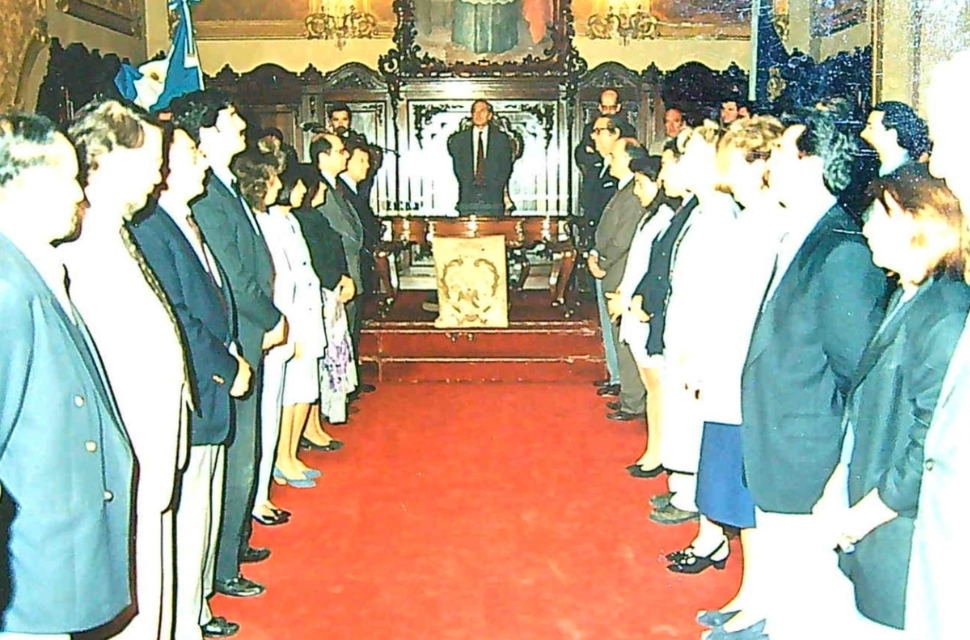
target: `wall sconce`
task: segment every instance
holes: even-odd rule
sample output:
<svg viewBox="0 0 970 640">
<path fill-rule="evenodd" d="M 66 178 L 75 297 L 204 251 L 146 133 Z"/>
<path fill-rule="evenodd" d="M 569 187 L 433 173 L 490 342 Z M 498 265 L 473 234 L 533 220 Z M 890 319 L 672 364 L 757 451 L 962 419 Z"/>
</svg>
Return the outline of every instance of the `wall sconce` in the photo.
<svg viewBox="0 0 970 640">
<path fill-rule="evenodd" d="M 308 15 L 305 20 L 308 39 L 336 39 L 338 48 L 343 48 L 347 39 L 373 38 L 376 31 L 377 23 L 375 16 L 365 10 L 361 11 L 352 1 L 339 8 L 337 0 L 320 0 L 316 11 Z"/>
<path fill-rule="evenodd" d="M 595 39 L 606 39 L 619 38 L 622 45 L 628 45 L 631 39 L 639 40 L 652 39 L 657 37 L 658 20 L 640 5 L 633 9 L 625 3 L 618 9 L 610 2 L 606 14 L 598 13 L 592 15 L 587 22 L 588 37 Z"/>
</svg>

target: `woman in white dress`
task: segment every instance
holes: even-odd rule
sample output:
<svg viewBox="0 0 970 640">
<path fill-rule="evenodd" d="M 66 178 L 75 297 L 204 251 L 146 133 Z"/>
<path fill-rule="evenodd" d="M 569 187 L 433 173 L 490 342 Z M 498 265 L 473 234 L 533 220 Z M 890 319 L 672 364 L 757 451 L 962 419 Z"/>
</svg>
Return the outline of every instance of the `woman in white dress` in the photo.
<svg viewBox="0 0 970 640">
<path fill-rule="evenodd" d="M 317 400 L 319 393 L 316 377 L 317 366 L 325 346 L 318 281 L 310 263 L 309 253 L 299 223 L 291 213 L 291 205 L 277 204 L 282 186 L 274 155 L 246 154 L 237 158 L 234 167 L 242 194 L 254 211 L 257 222 L 264 235 L 274 263 L 274 303 L 289 318 L 290 328 L 286 343 L 270 350 L 265 357 L 262 397 L 262 450 L 254 518 L 269 524 L 281 523 L 268 496 L 271 473 L 275 482 L 301 488 L 316 486 L 313 478 L 320 476 L 319 471 L 307 467 L 296 456 L 296 447 L 311 404 Z"/>
</svg>

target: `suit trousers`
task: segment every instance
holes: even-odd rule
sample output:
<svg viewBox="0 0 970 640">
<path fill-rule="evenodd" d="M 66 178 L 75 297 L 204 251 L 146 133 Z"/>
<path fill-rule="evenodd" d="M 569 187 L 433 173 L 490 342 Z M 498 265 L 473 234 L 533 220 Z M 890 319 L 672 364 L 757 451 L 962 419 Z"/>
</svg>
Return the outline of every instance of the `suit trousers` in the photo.
<svg viewBox="0 0 970 640">
<path fill-rule="evenodd" d="M 262 392 L 260 411 L 260 436 L 261 442 L 254 505 L 260 505 L 268 501 L 281 425 L 283 392 L 286 364 L 283 347 L 276 347 L 266 353 L 263 361 Z"/>
<path fill-rule="evenodd" d="M 227 581 L 240 576 L 240 555 L 248 545 L 252 530 L 252 512 L 255 494 L 260 429 L 259 416 L 262 382 L 262 364 L 258 361 L 250 364 L 255 368 L 250 393 L 243 399 L 235 401 L 234 424 L 234 435 L 226 447 L 225 480 L 223 495 L 223 511 L 219 537 L 215 574 L 216 581 Z"/>
<path fill-rule="evenodd" d="M 361 312 L 362 310 L 362 300 L 359 294 L 356 298 L 345 304 L 345 307 L 353 351 L 352 355 L 353 361 L 357 374 L 357 380 L 361 380 L 359 347 L 361 338 L 362 322 Z"/>
<path fill-rule="evenodd" d="M 147 640 L 157 638 L 164 640 L 171 638 L 174 619 L 174 593 L 175 577 L 173 525 L 173 512 L 170 508 L 160 514 L 157 510 L 157 505 L 148 506 L 139 504 L 136 497 L 135 515 L 133 531 L 134 547 L 134 595 L 137 606 L 135 617 L 113 638 L 117 640 Z"/>
<path fill-rule="evenodd" d="M 176 517 L 176 559 L 177 581 L 175 605 L 175 640 L 203 640 L 201 626 L 209 622 L 212 616 L 207 599 L 212 595 L 218 534 L 222 510 L 222 499 L 225 469 L 225 445 L 197 445 L 190 448 L 188 464 L 182 478 L 181 491 Z"/>
<path fill-rule="evenodd" d="M 763 584 L 773 585 L 758 595 L 764 597 L 763 608 L 768 620 L 766 631 L 772 640 L 814 640 L 820 637 L 851 638 L 855 640 L 875 640 L 905 637 L 902 632 L 868 620 L 856 610 L 852 584 L 838 568 L 837 557 L 825 528 L 826 520 L 812 514 L 787 514 L 771 513 L 756 509 L 760 565 L 765 572 Z"/>
<path fill-rule="evenodd" d="M 608 380 L 611 385 L 620 383 L 619 368 L 617 360 L 617 345 L 608 311 L 606 300 L 601 279 L 595 279 L 594 284 L 600 323 L 601 333 L 603 338 Z"/>
<path fill-rule="evenodd" d="M 616 353 L 618 374 L 620 385 L 620 394 L 619 399 L 621 411 L 638 414 L 644 414 L 646 405 L 646 389 L 640 376 L 639 369 L 629 345 L 621 341 L 619 334 L 619 325 L 610 322 L 610 331 Z"/>
</svg>

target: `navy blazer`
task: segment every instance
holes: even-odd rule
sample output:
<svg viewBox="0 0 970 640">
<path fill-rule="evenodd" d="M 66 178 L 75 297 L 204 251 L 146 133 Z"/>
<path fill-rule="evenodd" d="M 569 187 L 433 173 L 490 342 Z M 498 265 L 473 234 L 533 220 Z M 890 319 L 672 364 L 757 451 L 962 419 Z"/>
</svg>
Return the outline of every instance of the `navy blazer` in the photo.
<svg viewBox="0 0 970 640">
<path fill-rule="evenodd" d="M 222 285 L 221 290 L 204 267 L 192 246 L 175 221 L 159 206 L 131 226 L 131 233 L 165 293 L 180 325 L 189 356 L 190 381 L 195 407 L 190 424 L 190 442 L 192 446 L 224 444 L 230 435 L 231 401 L 229 390 L 238 370 L 238 362 L 227 350 L 235 338 L 235 310 L 225 274 L 220 270 Z"/>
<path fill-rule="evenodd" d="M 457 132 L 449 137 L 447 145 L 453 164 L 453 171 L 458 181 L 459 196 L 456 208 L 463 215 L 503 216 L 505 211 L 505 190 L 509 182 L 513 167 L 513 157 L 510 137 L 493 125 L 488 125 L 483 187 L 475 186 L 475 162 L 473 138 L 474 132 L 473 126 Z"/>
<path fill-rule="evenodd" d="M 742 376 L 742 434 L 744 474 L 755 503 L 766 512 L 810 514 L 840 458 L 843 433 L 841 425 L 844 403 L 863 353 L 883 318 L 888 285 L 884 272 L 872 263 L 871 254 L 858 224 L 837 204 L 822 217 L 796 254 L 756 321 Z"/>
<path fill-rule="evenodd" d="M 262 356 L 262 340 L 265 333 L 277 326 L 282 315 L 273 302 L 273 287 L 274 275 L 272 259 L 264 239 L 239 198 L 214 175 L 210 172 L 206 194 L 192 204 L 194 216 L 211 250 L 226 275 L 238 313 L 237 320 L 237 333 L 243 355 L 254 369 L 258 369 Z"/>
<path fill-rule="evenodd" d="M 133 452 L 97 353 L 82 321 L 75 326 L 34 266 L 10 240 L 0 233 L 0 316 L 4 328 L 0 338 L 0 481 L 2 485 L 0 531 L 6 533 L 0 564 L 9 563 L 0 574 L 1 586 L 9 588 L 5 609 L 0 614 L 0 631 L 36 634 L 62 634 L 94 628 L 113 619 L 132 602 L 130 587 L 130 544 L 134 463 Z"/>
<path fill-rule="evenodd" d="M 849 502 L 854 505 L 875 488 L 884 503 L 900 515 L 878 527 L 859 541 L 853 554 L 841 554 L 840 565 L 854 583 L 857 606 L 864 615 L 881 623 L 901 629 L 904 625 L 907 577 L 924 466 L 924 444 L 935 411 L 947 368 L 963 329 L 970 305 L 970 288 L 961 279 L 942 277 L 927 281 L 877 333 L 862 358 L 845 412 L 845 424 L 854 434 L 848 478 Z"/>
<path fill-rule="evenodd" d="M 341 277 L 349 274 L 342 238 L 332 227 L 326 217 L 318 208 L 298 209 L 291 211 L 299 223 L 310 254 L 311 263 L 322 287 L 332 291 L 336 289 Z"/>
</svg>

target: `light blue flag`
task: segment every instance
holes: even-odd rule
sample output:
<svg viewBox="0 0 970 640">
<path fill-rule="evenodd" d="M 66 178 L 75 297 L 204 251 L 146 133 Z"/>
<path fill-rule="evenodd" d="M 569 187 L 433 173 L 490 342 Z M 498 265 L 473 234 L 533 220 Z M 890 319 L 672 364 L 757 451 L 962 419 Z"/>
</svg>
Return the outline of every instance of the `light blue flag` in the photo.
<svg viewBox="0 0 970 640">
<path fill-rule="evenodd" d="M 203 79 L 191 21 L 190 4 L 198 4 L 199 0 L 169 0 L 168 7 L 180 13 L 180 19 L 173 37 L 172 47 L 168 56 L 168 67 L 163 90 L 158 100 L 150 110 L 154 112 L 166 109 L 172 100 L 180 96 L 203 89 Z"/>
</svg>

